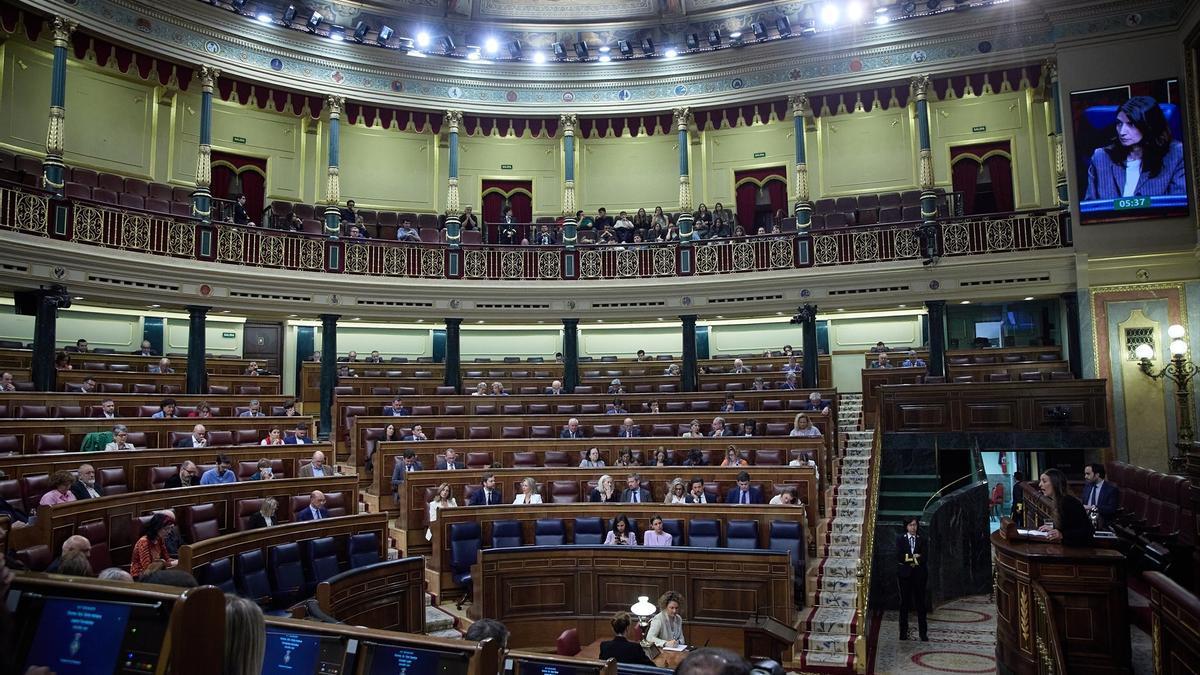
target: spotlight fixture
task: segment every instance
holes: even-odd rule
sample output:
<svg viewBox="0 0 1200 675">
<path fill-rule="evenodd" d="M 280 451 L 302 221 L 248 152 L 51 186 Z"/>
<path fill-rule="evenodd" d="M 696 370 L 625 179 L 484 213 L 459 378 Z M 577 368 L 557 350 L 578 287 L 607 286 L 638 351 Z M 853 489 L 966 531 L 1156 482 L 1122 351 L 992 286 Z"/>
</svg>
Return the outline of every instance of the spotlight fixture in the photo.
<svg viewBox="0 0 1200 675">
<path fill-rule="evenodd" d="M 485 40 L 484 45 L 484 49 L 489 55 L 493 55 L 499 52 L 499 44 L 498 40 L 492 37 L 490 37 Z"/>
<path fill-rule="evenodd" d="M 601 54 L 598 59 L 600 63 L 608 63 L 612 60 L 611 59 L 610 55 L 606 54 Z"/>
<path fill-rule="evenodd" d="M 739 30 L 729 35 L 730 40 L 730 44 L 734 47 L 740 47 L 744 46 L 744 42 L 742 38 L 742 34 Z"/>
<path fill-rule="evenodd" d="M 384 24 L 380 29 L 376 39 L 377 44 L 384 47 L 388 40 L 392 37 L 394 30 L 390 27 Z"/>
<path fill-rule="evenodd" d="M 439 46 L 444 54 L 452 54 L 455 50 L 455 44 L 453 40 L 450 36 L 446 35 L 439 38 Z"/>
<path fill-rule="evenodd" d="M 858 2 L 852 2 L 847 5 L 846 10 L 847 18 L 852 22 L 856 23 L 861 21 L 865 12 L 862 4 Z"/>
<path fill-rule="evenodd" d="M 263 23 L 269 24 L 273 22 L 272 16 L 268 12 L 264 11 L 260 11 L 257 15 L 257 20 Z"/>
<path fill-rule="evenodd" d="M 554 55 L 557 60 L 562 61 L 566 60 L 567 56 L 565 45 L 563 42 L 556 42 L 552 44 L 552 50 Z"/>
<path fill-rule="evenodd" d="M 885 13 L 876 15 L 875 24 L 881 26 L 889 24 L 891 20 L 889 16 Z"/>
<path fill-rule="evenodd" d="M 935 11 L 939 9 L 941 5 L 941 0 L 926 0 L 926 6 L 929 11 Z"/>
<path fill-rule="evenodd" d="M 709 31 L 707 36 L 707 40 L 710 46 L 715 48 L 720 47 L 721 43 L 721 35 L 719 29 L 714 29 Z"/>
<path fill-rule="evenodd" d="M 776 27 L 781 37 L 790 37 L 792 33 L 791 29 L 790 20 L 785 16 L 779 16 L 776 20 Z"/>
<path fill-rule="evenodd" d="M 586 42 L 578 42 L 574 44 L 574 50 L 577 56 L 581 60 L 587 60 L 589 53 L 588 47 Z"/>
<path fill-rule="evenodd" d="M 345 28 L 341 26 L 336 25 L 331 27 L 328 34 L 329 38 L 335 41 L 343 41 L 345 37 Z"/>
<path fill-rule="evenodd" d="M 520 59 L 522 55 L 522 43 L 518 40 L 509 41 L 506 46 L 511 58 L 514 59 Z"/>
<path fill-rule="evenodd" d="M 364 41 L 366 35 L 370 28 L 368 24 L 363 21 L 359 21 L 355 26 L 353 36 L 356 41 L 360 43 Z"/>
<path fill-rule="evenodd" d="M 827 26 L 831 26 L 837 23 L 840 17 L 840 11 L 837 5 L 830 3 L 822 7 L 820 14 L 821 22 Z"/>
<path fill-rule="evenodd" d="M 904 14 L 909 15 L 913 14 L 916 10 L 916 4 L 915 0 L 906 0 L 901 3 L 901 10 Z"/>
<path fill-rule="evenodd" d="M 468 48 L 467 59 L 472 61 L 476 61 L 480 60 L 481 56 L 481 47 L 473 46 Z"/>
<path fill-rule="evenodd" d="M 617 44 L 618 50 L 624 57 L 629 58 L 633 56 L 633 45 L 627 40 L 618 40 Z"/>
<path fill-rule="evenodd" d="M 284 11 L 282 17 L 284 23 L 290 25 L 294 20 L 296 16 L 297 11 L 294 5 L 289 5 Z"/>
<path fill-rule="evenodd" d="M 534 52 L 532 58 L 534 63 L 539 64 L 544 64 L 546 61 L 546 57 L 545 53 L 541 51 L 536 51 L 538 52 Z"/>
<path fill-rule="evenodd" d="M 655 44 L 651 38 L 644 38 L 641 43 L 641 49 L 644 55 L 649 56 L 655 54 Z"/>
<path fill-rule="evenodd" d="M 765 24 L 761 22 L 753 22 L 751 25 L 751 29 L 755 36 L 756 40 L 763 41 L 768 38 L 767 30 Z"/>
<path fill-rule="evenodd" d="M 418 47 L 423 48 L 428 47 L 431 41 L 431 38 L 428 32 L 422 31 L 416 35 L 415 42 Z"/>
<path fill-rule="evenodd" d="M 697 33 L 691 33 L 686 36 L 686 45 L 689 50 L 695 50 L 699 49 L 699 37 Z"/>
<path fill-rule="evenodd" d="M 322 15 L 318 12 L 314 11 L 307 21 L 306 26 L 307 30 L 315 33 L 322 21 Z"/>
<path fill-rule="evenodd" d="M 816 30 L 815 21 L 811 20 L 806 20 L 802 22 L 800 31 L 801 35 L 805 36 L 809 36 L 815 34 Z"/>
<path fill-rule="evenodd" d="M 675 59 L 678 55 L 678 51 L 674 48 L 667 48 L 664 53 L 664 56 L 668 59 Z"/>
<path fill-rule="evenodd" d="M 603 54 L 607 54 L 611 51 L 610 47 L 606 45 L 602 45 L 599 49 L 598 51 Z"/>
</svg>

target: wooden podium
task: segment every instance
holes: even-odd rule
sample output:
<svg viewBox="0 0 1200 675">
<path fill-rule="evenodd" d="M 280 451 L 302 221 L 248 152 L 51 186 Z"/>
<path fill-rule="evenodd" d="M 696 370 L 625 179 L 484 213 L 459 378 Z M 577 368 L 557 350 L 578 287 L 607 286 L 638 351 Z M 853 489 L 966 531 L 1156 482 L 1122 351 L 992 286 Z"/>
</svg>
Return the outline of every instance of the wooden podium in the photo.
<svg viewBox="0 0 1200 675">
<path fill-rule="evenodd" d="M 756 615 L 749 618 L 743 626 L 744 638 L 744 655 L 753 662 L 765 659 L 771 659 L 781 664 L 785 661 L 784 654 L 795 642 L 798 632 L 789 626 L 777 620 L 765 615 Z"/>
<path fill-rule="evenodd" d="M 1047 542 L 1019 538 L 1011 521 L 992 535 L 997 613 L 996 654 L 998 671 L 1003 674 L 1034 675 L 1050 671 L 1058 673 L 1131 673 L 1131 663 L 1125 557 L 1116 550 L 1098 547 L 1069 547 Z"/>
</svg>

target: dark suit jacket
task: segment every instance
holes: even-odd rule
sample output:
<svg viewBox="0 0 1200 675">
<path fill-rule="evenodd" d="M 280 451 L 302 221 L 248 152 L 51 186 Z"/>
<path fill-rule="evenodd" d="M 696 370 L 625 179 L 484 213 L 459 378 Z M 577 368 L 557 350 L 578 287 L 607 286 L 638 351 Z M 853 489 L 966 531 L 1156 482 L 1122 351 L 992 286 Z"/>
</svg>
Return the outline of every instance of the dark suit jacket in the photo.
<svg viewBox="0 0 1200 675">
<path fill-rule="evenodd" d="M 905 560 L 911 551 L 907 537 L 907 532 L 896 537 L 895 543 L 897 571 L 898 578 L 922 580 L 927 577 L 928 543 L 927 538 L 918 533 L 916 541 L 917 564 L 915 566 Z"/>
<path fill-rule="evenodd" d="M 589 502 L 602 502 L 602 495 L 598 489 L 595 488 L 591 490 L 589 497 Z M 618 501 L 621 495 L 614 491 L 611 501 Z"/>
<path fill-rule="evenodd" d="M 640 487 L 638 490 L 640 494 L 640 503 L 651 503 L 653 500 L 650 491 L 644 487 Z M 633 491 L 627 488 L 621 492 L 621 502 L 633 502 Z"/>
<path fill-rule="evenodd" d="M 1096 504 L 1101 518 L 1106 522 L 1111 522 L 1115 516 L 1119 505 L 1119 488 L 1114 484 L 1106 480 L 1101 485 Z M 1096 486 L 1092 484 L 1087 484 L 1084 489 L 1082 502 L 1085 506 L 1091 499 L 1091 495 Z"/>
<path fill-rule="evenodd" d="M 582 428 L 578 428 L 573 434 L 569 429 L 563 429 L 560 434 L 560 438 L 568 439 L 569 438 L 574 438 L 576 439 L 585 438 Z"/>
<path fill-rule="evenodd" d="M 82 500 L 91 498 L 86 488 L 81 481 L 76 480 L 70 487 L 70 492 L 75 495 L 76 499 Z M 96 492 L 99 492 L 98 487 Z"/>
<path fill-rule="evenodd" d="M 1186 185 L 1183 147 L 1181 142 L 1173 140 L 1163 160 L 1162 167 L 1158 174 L 1152 177 L 1143 167 L 1133 196 L 1186 195 Z M 1120 198 L 1123 194 L 1125 178 L 1125 165 L 1115 163 L 1104 148 L 1098 148 L 1093 152 L 1088 172 L 1088 181 L 1084 200 L 1111 199 Z"/>
<path fill-rule="evenodd" d="M 284 444 L 312 444 L 314 442 L 311 437 L 305 437 L 304 442 L 302 443 L 294 436 L 287 436 L 284 440 Z"/>
<path fill-rule="evenodd" d="M 153 350 L 148 350 L 144 351 L 142 350 L 138 350 L 131 353 L 134 355 L 145 356 L 158 356 L 157 352 Z"/>
<path fill-rule="evenodd" d="M 305 506 L 296 513 L 295 517 L 295 521 L 299 522 L 304 521 L 310 521 L 314 519 L 310 506 Z M 321 518 L 324 519 L 330 517 L 327 509 L 320 509 Z"/>
<path fill-rule="evenodd" d="M 625 429 L 620 429 L 618 433 L 618 437 L 640 437 L 640 428 L 634 426 L 627 430 Z"/>
<path fill-rule="evenodd" d="M 183 487 L 182 480 L 177 472 L 166 480 L 164 483 L 164 489 L 169 488 L 178 488 Z"/>
<path fill-rule="evenodd" d="M 190 433 L 189 435 L 177 441 L 174 447 L 179 448 L 207 447 L 205 446 L 196 446 L 194 443 L 194 438 Z"/>
<path fill-rule="evenodd" d="M 654 666 L 654 662 L 647 657 L 642 647 L 638 644 L 630 641 L 623 636 L 619 635 L 610 640 L 601 642 L 599 656 L 600 660 L 614 659 L 619 663 L 639 665 Z"/>
<path fill-rule="evenodd" d="M 391 406 L 385 406 L 383 410 L 383 416 L 409 416 L 410 412 L 409 408 L 401 407 L 397 415 L 396 409 Z"/>
<path fill-rule="evenodd" d="M 490 501 L 484 502 L 487 495 L 486 491 L 482 489 L 472 494 L 468 502 L 468 506 L 491 505 L 499 505 L 504 503 L 502 494 L 498 487 L 492 490 Z"/>
<path fill-rule="evenodd" d="M 435 466 L 435 470 L 448 470 L 449 468 L 446 458 L 442 457 L 437 459 Z M 464 464 L 460 461 L 456 460 L 454 464 L 454 470 L 462 470 L 466 468 Z"/>
<path fill-rule="evenodd" d="M 1070 495 L 1065 495 L 1060 506 L 1059 521 L 1055 523 L 1055 527 L 1062 535 L 1062 544 L 1068 546 L 1087 546 L 1091 544 L 1093 539 L 1093 531 L 1091 523 L 1081 501 Z"/>
<path fill-rule="evenodd" d="M 750 504 L 764 504 L 765 502 L 761 489 L 751 486 L 748 488 Z M 740 496 L 741 490 L 735 487 L 726 494 L 725 502 L 728 504 L 736 504 L 740 503 Z"/>
<path fill-rule="evenodd" d="M 719 437 L 730 436 L 734 435 L 732 430 L 729 426 L 725 426 L 719 434 L 715 432 L 710 432 L 709 437 Z"/>
<path fill-rule="evenodd" d="M 718 502 L 715 495 L 710 494 L 706 492 L 704 497 L 705 499 L 704 503 L 712 504 Z M 701 503 L 690 493 L 685 496 L 685 503 L 692 504 L 696 504 Z"/>
<path fill-rule="evenodd" d="M 255 512 L 250 517 L 248 521 L 248 529 L 252 530 L 257 529 L 266 528 L 267 526 L 265 519 L 260 512 Z M 304 511 L 308 511 L 308 507 L 305 507 Z"/>
</svg>

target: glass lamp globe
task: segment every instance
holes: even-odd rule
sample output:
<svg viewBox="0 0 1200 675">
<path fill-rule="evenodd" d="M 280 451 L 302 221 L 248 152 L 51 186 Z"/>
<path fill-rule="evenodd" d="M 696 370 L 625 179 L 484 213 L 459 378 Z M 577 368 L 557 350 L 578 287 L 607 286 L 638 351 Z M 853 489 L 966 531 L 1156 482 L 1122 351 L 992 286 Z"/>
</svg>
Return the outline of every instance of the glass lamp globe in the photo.
<svg viewBox="0 0 1200 675">
<path fill-rule="evenodd" d="M 1185 328 L 1179 324 L 1174 324 L 1168 327 L 1167 333 L 1170 338 L 1175 339 L 1179 339 L 1183 338 L 1186 332 Z"/>
<path fill-rule="evenodd" d="M 1181 356 L 1186 354 L 1188 350 L 1188 345 L 1186 341 L 1180 338 L 1172 340 L 1169 346 L 1170 353 L 1174 356 Z"/>
<path fill-rule="evenodd" d="M 1154 348 L 1150 345 L 1142 342 L 1135 350 L 1135 356 L 1139 359 L 1151 359 L 1155 356 Z"/>
<path fill-rule="evenodd" d="M 649 596 L 639 596 L 638 601 L 632 605 L 630 609 L 633 614 L 643 620 L 648 617 L 653 615 L 657 610 L 656 606 L 649 602 Z"/>
</svg>

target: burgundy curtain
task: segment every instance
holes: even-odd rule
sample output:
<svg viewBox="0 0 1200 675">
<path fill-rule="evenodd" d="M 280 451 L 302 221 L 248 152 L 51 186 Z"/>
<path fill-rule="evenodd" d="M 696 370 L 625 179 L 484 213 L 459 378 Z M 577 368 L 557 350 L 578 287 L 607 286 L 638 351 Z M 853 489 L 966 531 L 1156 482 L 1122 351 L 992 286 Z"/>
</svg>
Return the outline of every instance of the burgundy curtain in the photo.
<svg viewBox="0 0 1200 675">
<path fill-rule="evenodd" d="M 736 190 L 735 199 L 736 216 L 737 224 L 741 225 L 745 231 L 752 234 L 755 217 L 756 200 L 759 186 L 752 182 L 746 182 L 738 185 Z"/>
<path fill-rule="evenodd" d="M 503 203 L 507 199 L 512 209 L 514 221 L 518 223 L 529 223 L 533 221 L 532 200 L 532 181 L 526 180 L 514 180 L 484 179 L 481 186 L 483 194 L 483 223 L 497 223 L 501 221 Z"/>
<path fill-rule="evenodd" d="M 771 179 L 765 185 L 769 195 L 771 204 L 772 215 L 782 209 L 785 213 L 789 213 L 787 198 L 787 186 L 786 179 L 781 180 L 777 179 Z"/>
<path fill-rule="evenodd" d="M 491 192 L 484 195 L 482 199 L 482 203 L 481 216 L 484 223 L 496 223 L 500 222 L 504 200 L 504 196 L 497 192 Z"/>
<path fill-rule="evenodd" d="M 777 166 L 758 169 L 736 171 L 734 175 L 735 186 L 736 220 L 748 234 L 754 233 L 756 220 L 756 199 L 760 185 L 767 190 L 771 203 L 772 213 L 781 208 L 786 209 L 787 194 L 786 167 Z"/>
<path fill-rule="evenodd" d="M 267 159 L 244 156 L 231 153 L 213 150 L 211 154 L 212 168 L 212 179 L 211 190 L 213 197 L 223 199 L 234 199 L 239 194 L 244 194 L 247 200 L 246 212 L 252 222 L 259 223 L 265 207 L 265 180 L 267 168 Z M 234 188 L 240 180 L 240 190 Z"/>
<path fill-rule="evenodd" d="M 952 166 L 952 183 L 954 191 L 962 193 L 963 197 L 963 209 L 965 215 L 975 214 L 975 200 L 978 176 L 980 166 L 972 157 L 960 157 Z"/>
<path fill-rule="evenodd" d="M 999 154 L 993 154 L 984 161 L 984 167 L 989 173 L 997 212 L 1009 212 L 1014 210 L 1014 200 L 1011 161 L 1009 157 Z"/>
</svg>

